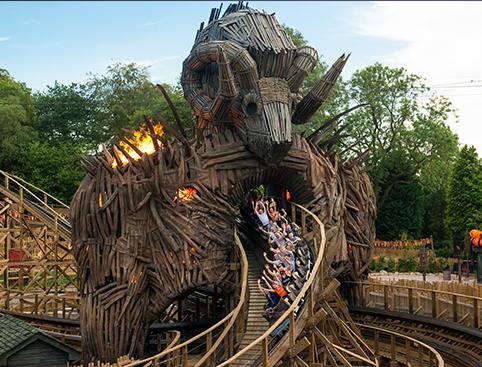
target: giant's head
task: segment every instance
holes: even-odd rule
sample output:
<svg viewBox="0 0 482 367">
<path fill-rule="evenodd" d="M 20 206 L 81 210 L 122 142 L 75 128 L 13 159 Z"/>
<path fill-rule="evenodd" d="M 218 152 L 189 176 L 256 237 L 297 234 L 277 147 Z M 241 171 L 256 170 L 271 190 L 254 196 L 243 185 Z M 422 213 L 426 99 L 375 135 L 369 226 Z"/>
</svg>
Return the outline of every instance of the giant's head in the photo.
<svg viewBox="0 0 482 367">
<path fill-rule="evenodd" d="M 329 71 L 304 98 L 298 93 L 307 74 L 313 70 L 318 60 L 317 52 L 313 48 L 306 46 L 298 48 L 294 45 L 289 35 L 273 16 L 266 13 L 240 6 L 231 6 L 219 20 L 219 12 L 212 14 L 206 29 L 202 24 L 190 54 L 184 62 L 181 81 L 186 99 L 191 105 L 200 130 L 214 126 L 233 125 L 249 149 L 261 158 L 269 162 L 275 162 L 281 160 L 291 146 L 292 123 L 299 124 L 305 123 L 322 104 L 341 71 L 346 60 L 343 55 Z"/>
</svg>

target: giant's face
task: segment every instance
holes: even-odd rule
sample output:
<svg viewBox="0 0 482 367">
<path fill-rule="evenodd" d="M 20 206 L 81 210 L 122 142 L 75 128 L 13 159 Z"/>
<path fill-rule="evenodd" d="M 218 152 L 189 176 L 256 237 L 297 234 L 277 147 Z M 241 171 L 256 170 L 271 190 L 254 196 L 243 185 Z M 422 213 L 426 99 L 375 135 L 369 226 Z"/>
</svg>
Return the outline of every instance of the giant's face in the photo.
<svg viewBox="0 0 482 367">
<path fill-rule="evenodd" d="M 293 104 L 292 97 L 286 80 L 282 78 L 268 77 L 259 79 L 257 85 L 257 90 L 248 94 L 243 97 L 244 122 L 240 127 L 243 131 L 239 132 L 244 136 L 247 147 L 261 158 L 268 162 L 276 162 L 282 159 L 291 146 L 291 107 Z"/>
<path fill-rule="evenodd" d="M 203 128 L 208 124 L 220 125 L 225 124 L 234 124 L 249 150 L 268 162 L 275 162 L 281 160 L 289 149 L 291 142 L 291 117 L 294 100 L 287 79 L 278 77 L 269 77 L 259 78 L 256 63 L 247 50 L 229 41 L 214 41 L 198 45 L 184 63 L 182 79 L 185 95 L 190 103 L 197 118 L 199 127 Z"/>
</svg>

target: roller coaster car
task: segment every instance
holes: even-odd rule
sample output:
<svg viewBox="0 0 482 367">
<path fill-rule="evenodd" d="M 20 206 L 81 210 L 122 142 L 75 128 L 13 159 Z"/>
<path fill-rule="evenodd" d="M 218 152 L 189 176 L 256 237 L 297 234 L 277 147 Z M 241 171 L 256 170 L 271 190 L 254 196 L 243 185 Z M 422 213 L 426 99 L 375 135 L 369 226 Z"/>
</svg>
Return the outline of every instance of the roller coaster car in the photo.
<svg viewBox="0 0 482 367">
<path fill-rule="evenodd" d="M 9 253 L 8 258 L 10 262 L 20 262 L 24 261 L 29 260 L 29 257 L 27 252 L 21 249 L 9 249 Z M 13 268 L 17 268 L 21 269 L 26 267 L 24 267 L 20 265 L 12 265 L 9 267 Z"/>
<path fill-rule="evenodd" d="M 276 305 L 274 307 L 270 308 L 266 308 L 264 314 L 263 312 L 263 317 L 271 324 L 278 320 L 289 307 L 289 306 L 286 302 L 281 299 L 280 299 Z"/>
</svg>

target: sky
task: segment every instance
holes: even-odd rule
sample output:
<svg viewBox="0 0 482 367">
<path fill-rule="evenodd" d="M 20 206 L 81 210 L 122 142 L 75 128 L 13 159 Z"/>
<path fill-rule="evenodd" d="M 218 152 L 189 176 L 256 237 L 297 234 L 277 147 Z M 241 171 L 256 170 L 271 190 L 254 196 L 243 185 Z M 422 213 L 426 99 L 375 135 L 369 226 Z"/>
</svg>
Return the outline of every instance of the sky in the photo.
<svg viewBox="0 0 482 367">
<path fill-rule="evenodd" d="M 458 118 L 452 118 L 448 123 L 459 136 L 461 143 L 474 145 L 482 157 L 482 126 L 479 107 L 482 101 L 482 2 L 314 2 L 279 2 L 251 1 L 249 6 L 276 14 L 278 21 L 300 31 L 327 63 L 332 64 L 342 53 L 351 52 L 351 57 L 342 74 L 346 80 L 356 71 L 378 61 L 392 67 L 404 67 L 410 72 L 426 78 L 426 83 L 438 94 L 448 96 L 458 111 Z M 183 60 L 190 52 L 199 23 L 208 20 L 211 8 L 220 6 L 220 1 L 152 2 L 59 2 L 2 2 L 0 4 L 0 68 L 7 69 L 15 79 L 24 82 L 35 91 L 42 91 L 57 81 L 66 84 L 86 81 L 88 73 L 100 74 L 105 72 L 107 66 L 115 62 L 133 62 L 149 68 L 153 82 L 174 83 L 179 79 Z M 224 2 L 225 9 L 229 2 Z"/>
</svg>

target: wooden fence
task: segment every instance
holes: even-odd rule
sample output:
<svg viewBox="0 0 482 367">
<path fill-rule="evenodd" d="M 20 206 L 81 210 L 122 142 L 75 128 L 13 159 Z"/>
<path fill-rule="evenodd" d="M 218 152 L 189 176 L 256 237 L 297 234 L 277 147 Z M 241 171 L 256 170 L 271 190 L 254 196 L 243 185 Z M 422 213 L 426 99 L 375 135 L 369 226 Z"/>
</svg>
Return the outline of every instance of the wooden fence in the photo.
<svg viewBox="0 0 482 367">
<path fill-rule="evenodd" d="M 354 293 L 355 306 L 386 310 L 431 317 L 439 320 L 450 321 L 463 325 L 480 329 L 482 328 L 481 317 L 482 319 L 482 297 L 472 294 L 480 291 L 479 289 L 468 286 L 462 294 L 454 291 L 439 290 L 432 284 L 424 285 L 420 287 L 406 283 L 398 284 L 368 281 L 370 282 L 346 282 L 355 286 Z M 458 285 L 453 288 L 462 289 Z"/>
</svg>

